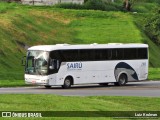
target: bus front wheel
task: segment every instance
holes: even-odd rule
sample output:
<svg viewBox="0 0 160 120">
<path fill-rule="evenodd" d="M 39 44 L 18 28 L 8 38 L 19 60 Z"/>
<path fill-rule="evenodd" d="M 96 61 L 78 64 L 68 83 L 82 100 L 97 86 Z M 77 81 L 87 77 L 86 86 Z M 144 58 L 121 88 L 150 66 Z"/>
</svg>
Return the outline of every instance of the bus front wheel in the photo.
<svg viewBox="0 0 160 120">
<path fill-rule="evenodd" d="M 118 82 L 114 83 L 116 86 L 124 86 L 127 82 L 127 75 L 125 74 L 121 74 L 119 77 Z"/>
<path fill-rule="evenodd" d="M 66 78 L 63 85 L 62 84 L 62 88 L 66 89 L 70 88 L 72 83 L 71 80 L 72 79 Z"/>
</svg>

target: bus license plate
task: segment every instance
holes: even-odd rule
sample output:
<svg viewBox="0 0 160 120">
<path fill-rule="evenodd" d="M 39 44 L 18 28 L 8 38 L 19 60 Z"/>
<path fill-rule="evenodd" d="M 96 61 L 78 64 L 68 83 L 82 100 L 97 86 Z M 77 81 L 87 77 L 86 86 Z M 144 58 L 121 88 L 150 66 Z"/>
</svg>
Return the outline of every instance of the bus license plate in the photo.
<svg viewBox="0 0 160 120">
<path fill-rule="evenodd" d="M 35 84 L 37 82 L 34 80 L 33 79 L 32 84 Z"/>
</svg>

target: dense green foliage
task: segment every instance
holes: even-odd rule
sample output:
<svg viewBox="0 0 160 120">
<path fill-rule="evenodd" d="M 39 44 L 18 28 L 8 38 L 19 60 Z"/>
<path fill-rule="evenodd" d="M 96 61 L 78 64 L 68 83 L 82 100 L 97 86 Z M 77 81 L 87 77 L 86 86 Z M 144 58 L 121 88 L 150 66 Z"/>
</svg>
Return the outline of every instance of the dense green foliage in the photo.
<svg viewBox="0 0 160 120">
<path fill-rule="evenodd" d="M 145 26 L 145 30 L 149 37 L 156 43 L 160 45 L 160 9 L 157 9 L 155 14 L 153 14 L 150 18 L 149 17 Z"/>
<path fill-rule="evenodd" d="M 15 7 L 16 6 L 18 5 L 15 3 L 11 3 L 9 4 L 4 2 L 0 2 L 0 13 L 4 13 L 5 12 L 9 9 L 11 9 Z"/>
<path fill-rule="evenodd" d="M 69 9 L 85 9 L 90 10 L 88 9 L 95 10 L 110 11 L 118 11 L 122 10 L 122 6 L 121 4 L 123 3 L 120 3 L 120 4 L 116 2 L 116 3 L 109 2 L 102 0 L 87 0 L 83 5 L 71 3 L 63 3 L 55 5 L 55 7 Z"/>
<path fill-rule="evenodd" d="M 85 4 L 86 8 L 90 9 L 99 10 L 105 10 L 106 6 L 102 0 L 88 0 Z"/>
<path fill-rule="evenodd" d="M 125 9 L 124 8 L 124 0 L 115 0 L 114 2 L 110 2 L 113 0 L 85 0 L 85 3 L 83 5 L 70 3 L 64 3 L 55 5 L 55 7 L 69 9 L 89 9 L 87 10 L 91 9 L 94 10 L 111 11 L 123 11 L 123 12 L 127 10 Z M 131 12 L 135 12 L 142 13 L 152 12 L 152 10 L 160 4 L 160 1 L 158 0 L 130 0 L 131 8 Z"/>
<path fill-rule="evenodd" d="M 59 8 L 72 9 L 85 9 L 84 6 L 85 5 L 71 3 L 60 3 L 62 4 L 58 4 L 54 5 L 54 7 Z"/>
</svg>

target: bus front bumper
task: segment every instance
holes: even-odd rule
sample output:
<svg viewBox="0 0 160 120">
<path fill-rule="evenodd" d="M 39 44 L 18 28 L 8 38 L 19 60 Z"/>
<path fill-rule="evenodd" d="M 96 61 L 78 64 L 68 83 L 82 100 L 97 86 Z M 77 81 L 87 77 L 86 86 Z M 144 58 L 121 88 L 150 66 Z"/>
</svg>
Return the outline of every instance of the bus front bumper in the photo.
<svg viewBox="0 0 160 120">
<path fill-rule="evenodd" d="M 46 80 L 38 80 L 34 79 L 36 80 L 32 79 L 25 79 L 25 84 L 34 85 L 48 85 L 48 79 Z"/>
</svg>

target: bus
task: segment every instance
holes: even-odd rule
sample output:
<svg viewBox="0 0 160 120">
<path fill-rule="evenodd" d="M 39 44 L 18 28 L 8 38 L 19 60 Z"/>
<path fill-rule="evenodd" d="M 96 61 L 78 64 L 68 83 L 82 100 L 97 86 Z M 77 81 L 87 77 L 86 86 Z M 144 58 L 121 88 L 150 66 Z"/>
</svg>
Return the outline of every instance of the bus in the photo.
<svg viewBox="0 0 160 120">
<path fill-rule="evenodd" d="M 93 84 L 108 85 L 108 83 L 113 83 L 118 86 L 124 86 L 128 82 L 133 81 L 137 81 L 146 80 L 148 76 L 148 44 L 131 44 L 133 43 L 127 44 L 115 43 L 103 44 L 99 44 L 93 43 L 95 44 L 73 45 L 67 44 L 45 45 L 34 46 L 29 48 L 28 49 L 26 57 L 22 62 L 25 67 L 25 76 L 24 74 L 26 84 L 37 85 L 41 85 L 47 88 L 54 86 L 62 86 L 62 88 L 69 88 L 73 85 L 82 84 Z"/>
</svg>

